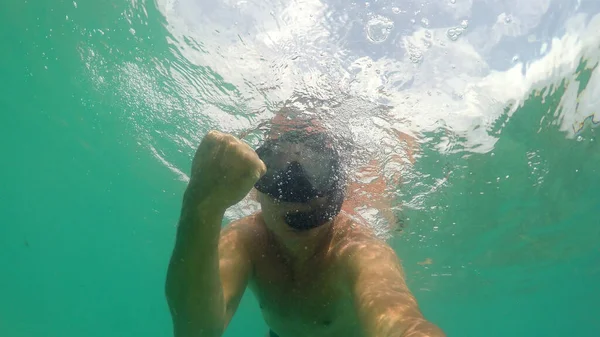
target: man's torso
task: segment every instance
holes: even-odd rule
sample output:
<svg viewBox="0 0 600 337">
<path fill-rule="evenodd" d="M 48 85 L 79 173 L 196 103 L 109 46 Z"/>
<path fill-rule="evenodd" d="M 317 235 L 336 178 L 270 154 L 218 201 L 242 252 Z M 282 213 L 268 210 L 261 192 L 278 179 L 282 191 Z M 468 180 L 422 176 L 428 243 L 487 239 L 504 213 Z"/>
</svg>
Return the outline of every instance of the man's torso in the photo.
<svg viewBox="0 0 600 337">
<path fill-rule="evenodd" d="M 344 242 L 364 236 L 365 231 L 352 224 L 350 220 L 336 222 L 334 230 L 338 233 L 334 234 L 330 247 L 313 258 L 303 267 L 291 268 L 281 251 L 274 242 L 257 215 L 257 220 L 248 224 L 254 228 L 250 254 L 253 264 L 253 274 L 249 286 L 259 303 L 264 319 L 271 329 L 280 337 L 362 337 L 355 312 L 351 292 L 344 277 L 342 258 L 340 252 Z"/>
</svg>

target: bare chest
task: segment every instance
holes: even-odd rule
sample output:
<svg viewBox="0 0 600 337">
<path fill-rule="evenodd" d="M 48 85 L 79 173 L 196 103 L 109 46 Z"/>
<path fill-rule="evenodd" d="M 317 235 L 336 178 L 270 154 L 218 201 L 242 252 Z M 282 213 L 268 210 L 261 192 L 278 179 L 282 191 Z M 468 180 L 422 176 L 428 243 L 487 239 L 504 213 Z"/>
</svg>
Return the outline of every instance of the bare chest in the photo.
<svg viewBox="0 0 600 337">
<path fill-rule="evenodd" d="M 274 259 L 263 263 L 258 263 L 255 268 L 254 278 L 251 284 L 251 288 L 260 304 L 261 311 L 268 326 L 281 337 L 299 337 L 312 336 L 316 337 L 341 336 L 348 337 L 357 336 L 356 319 L 351 300 L 334 273 L 318 268 L 310 268 L 293 273 L 283 262 Z"/>
</svg>

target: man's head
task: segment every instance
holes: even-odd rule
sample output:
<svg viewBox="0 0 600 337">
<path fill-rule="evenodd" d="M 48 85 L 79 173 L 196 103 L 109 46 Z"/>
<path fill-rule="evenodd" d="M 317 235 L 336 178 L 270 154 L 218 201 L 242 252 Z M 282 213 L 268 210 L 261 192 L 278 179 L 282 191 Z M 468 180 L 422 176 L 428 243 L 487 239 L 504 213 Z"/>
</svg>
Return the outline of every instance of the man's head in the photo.
<svg viewBox="0 0 600 337">
<path fill-rule="evenodd" d="M 325 132 L 312 132 L 305 129 L 293 129 L 277 136 L 269 138 L 256 152 L 267 167 L 267 172 L 255 185 L 256 189 L 264 195 L 261 199 L 262 211 L 275 218 L 279 218 L 283 221 L 294 231 L 306 231 L 319 227 L 332 219 L 339 213 L 344 199 L 345 185 L 345 176 L 342 168 L 339 154 L 335 147 L 332 139 Z"/>
</svg>

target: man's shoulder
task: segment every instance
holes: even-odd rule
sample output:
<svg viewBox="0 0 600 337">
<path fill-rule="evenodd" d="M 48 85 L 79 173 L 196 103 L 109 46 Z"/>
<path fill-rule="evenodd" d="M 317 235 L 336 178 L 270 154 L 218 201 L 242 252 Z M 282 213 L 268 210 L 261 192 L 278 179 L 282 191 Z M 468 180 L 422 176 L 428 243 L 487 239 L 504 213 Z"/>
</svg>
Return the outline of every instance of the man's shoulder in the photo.
<svg viewBox="0 0 600 337">
<path fill-rule="evenodd" d="M 385 241 L 377 236 L 370 228 L 347 219 L 343 219 L 338 225 L 336 232 L 337 238 L 332 250 L 334 257 L 336 274 L 340 279 L 347 280 L 355 280 L 357 276 L 366 269 L 373 270 L 385 270 L 399 266 L 399 260 L 391 246 Z"/>
<path fill-rule="evenodd" d="M 242 245 L 250 250 L 257 247 L 261 246 L 259 243 L 266 240 L 266 229 L 261 219 L 260 213 L 256 213 L 233 221 L 223 228 L 221 236 L 222 240 L 228 237 L 235 241 L 237 245 Z"/>
<path fill-rule="evenodd" d="M 247 236 L 254 236 L 261 235 L 265 233 L 265 227 L 261 219 L 260 212 L 249 215 L 236 220 L 232 221 L 223 228 L 221 232 L 226 233 L 232 231 L 236 231 L 240 233 L 244 238 Z"/>
<path fill-rule="evenodd" d="M 370 251 L 379 250 L 387 250 L 392 248 L 384 241 L 380 238 L 368 227 L 353 220 L 353 218 L 347 215 L 339 214 L 337 221 L 336 219 L 333 250 L 338 257 L 342 258 L 343 261 L 349 261 L 354 255 Z"/>
<path fill-rule="evenodd" d="M 260 222 L 259 219 L 260 212 L 258 212 L 232 221 L 227 225 L 226 225 L 224 229 L 231 228 L 241 229 L 252 228 L 257 225 L 258 222 Z"/>
</svg>

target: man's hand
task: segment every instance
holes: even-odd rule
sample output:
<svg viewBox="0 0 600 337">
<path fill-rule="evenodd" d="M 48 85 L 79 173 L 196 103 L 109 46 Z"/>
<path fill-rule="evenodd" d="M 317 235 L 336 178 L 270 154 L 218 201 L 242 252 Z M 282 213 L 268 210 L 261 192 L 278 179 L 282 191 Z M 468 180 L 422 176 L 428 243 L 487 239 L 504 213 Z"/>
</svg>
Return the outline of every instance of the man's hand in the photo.
<svg viewBox="0 0 600 337">
<path fill-rule="evenodd" d="M 193 159 L 191 177 L 187 193 L 194 198 L 210 198 L 210 204 L 218 208 L 226 209 L 242 200 L 266 171 L 266 167 L 252 148 L 232 135 L 226 134 L 216 131 L 210 131 L 204 138 L 199 146 Z"/>
</svg>

